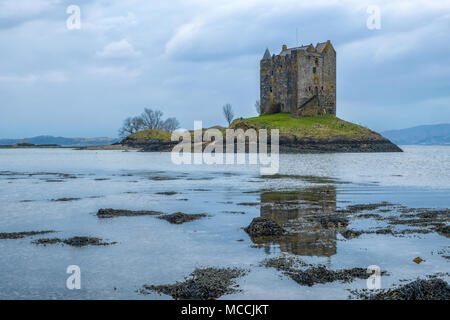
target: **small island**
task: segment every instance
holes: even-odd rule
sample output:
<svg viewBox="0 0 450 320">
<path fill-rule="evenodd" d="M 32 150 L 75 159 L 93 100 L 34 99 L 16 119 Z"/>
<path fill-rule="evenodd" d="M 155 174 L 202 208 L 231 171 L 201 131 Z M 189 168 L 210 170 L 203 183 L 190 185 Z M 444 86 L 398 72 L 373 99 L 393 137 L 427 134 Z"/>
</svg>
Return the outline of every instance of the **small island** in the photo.
<svg viewBox="0 0 450 320">
<path fill-rule="evenodd" d="M 292 48 L 283 45 L 280 54 L 271 56 L 270 51 L 266 50 L 260 62 L 260 99 L 257 105 L 258 117 L 244 119 L 240 118 L 231 122 L 233 113 L 230 105 L 224 105 L 224 113 L 231 129 L 253 129 L 257 131 L 261 129 L 267 129 L 269 133 L 274 129 L 279 129 L 279 152 L 284 153 L 360 152 L 403 152 L 400 148 L 379 134 L 367 128 L 339 119 L 336 115 L 336 52 L 330 41 Z M 132 147 L 139 148 L 144 151 L 170 151 L 177 142 L 171 142 L 171 134 L 167 131 L 155 128 L 134 132 L 126 137 L 121 143 L 125 147 Z M 144 113 L 143 118 L 156 115 L 153 111 Z M 224 134 L 225 128 L 216 126 L 215 128 L 221 130 Z M 161 121 L 146 121 L 150 123 L 156 123 Z"/>
<path fill-rule="evenodd" d="M 336 152 L 403 152 L 400 148 L 379 134 L 369 129 L 340 119 L 331 115 L 326 115 L 313 117 L 293 118 L 287 113 L 277 113 L 246 119 L 242 118 L 234 120 L 230 125 L 230 129 L 253 129 L 258 130 L 267 129 L 269 133 L 273 129 L 279 129 L 279 149 L 281 153 L 313 153 Z M 170 152 L 178 142 L 171 141 L 171 134 L 165 130 L 148 129 L 131 134 L 120 142 L 124 148 L 136 148 L 143 151 L 156 152 Z M 225 137 L 225 128 L 215 127 L 223 132 Z"/>
</svg>

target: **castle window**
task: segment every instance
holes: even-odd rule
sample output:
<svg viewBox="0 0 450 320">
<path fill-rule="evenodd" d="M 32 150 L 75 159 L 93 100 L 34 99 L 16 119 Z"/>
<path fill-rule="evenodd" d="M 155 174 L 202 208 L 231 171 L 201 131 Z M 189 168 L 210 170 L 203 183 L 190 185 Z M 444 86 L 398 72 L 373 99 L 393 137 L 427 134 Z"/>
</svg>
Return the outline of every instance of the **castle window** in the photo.
<svg viewBox="0 0 450 320">
<path fill-rule="evenodd" d="M 313 74 L 316 74 L 316 67 L 313 67 Z"/>
<path fill-rule="evenodd" d="M 270 87 L 270 92 L 272 92 L 272 87 Z"/>
</svg>

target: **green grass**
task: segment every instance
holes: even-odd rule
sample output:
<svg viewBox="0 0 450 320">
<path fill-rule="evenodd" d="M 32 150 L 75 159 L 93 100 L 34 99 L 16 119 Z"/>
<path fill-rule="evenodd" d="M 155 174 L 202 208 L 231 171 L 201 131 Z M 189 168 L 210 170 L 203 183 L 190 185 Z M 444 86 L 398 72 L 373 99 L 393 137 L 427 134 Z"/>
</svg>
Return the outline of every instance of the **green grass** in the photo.
<svg viewBox="0 0 450 320">
<path fill-rule="evenodd" d="M 258 130 L 261 129 L 268 129 L 269 133 L 271 129 L 278 129 L 281 135 L 292 135 L 298 138 L 310 138 L 318 140 L 339 139 L 354 140 L 358 140 L 363 138 L 369 140 L 380 140 L 385 139 L 380 135 L 367 128 L 343 120 L 331 115 L 313 117 L 295 118 L 290 117 L 290 113 L 277 113 L 275 114 L 265 115 L 251 118 L 234 120 L 230 127 L 232 129 L 241 128 L 245 130 L 251 128 Z M 171 142 L 171 133 L 163 130 L 143 130 L 128 136 L 128 138 L 138 141 L 142 140 L 158 140 L 164 142 Z M 221 131 L 225 136 L 224 128 Z M 193 135 L 193 131 L 189 132 Z"/>
<path fill-rule="evenodd" d="M 297 118 L 292 118 L 289 113 L 278 113 L 243 119 L 238 119 L 234 120 L 230 127 L 234 129 L 239 128 L 246 129 L 250 128 L 259 129 L 279 129 L 280 134 L 294 135 L 299 138 L 303 138 L 310 137 L 316 139 L 342 138 L 351 139 L 359 139 L 363 137 L 371 139 L 383 139 L 380 135 L 366 128 L 343 120 L 331 115 L 313 117 Z"/>
<path fill-rule="evenodd" d="M 143 130 L 135 133 L 128 136 L 128 138 L 136 140 L 145 140 L 152 139 L 167 142 L 171 141 L 171 133 L 168 132 L 163 130 L 155 130 L 150 129 L 146 130 Z"/>
</svg>

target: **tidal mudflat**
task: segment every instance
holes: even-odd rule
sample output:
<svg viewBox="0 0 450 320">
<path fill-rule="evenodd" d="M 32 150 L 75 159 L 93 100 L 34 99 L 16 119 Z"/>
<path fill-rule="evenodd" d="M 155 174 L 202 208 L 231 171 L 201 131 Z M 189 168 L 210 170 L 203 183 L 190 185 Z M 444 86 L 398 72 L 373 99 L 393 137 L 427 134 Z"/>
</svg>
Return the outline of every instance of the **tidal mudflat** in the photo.
<svg viewBox="0 0 450 320">
<path fill-rule="evenodd" d="M 117 299 L 403 299 L 413 298 L 449 299 L 450 153 L 449 147 L 403 147 L 404 153 L 280 155 L 280 173 L 274 176 L 261 176 L 257 167 L 248 165 L 211 166 L 203 165 L 172 165 L 169 153 L 123 152 L 119 150 L 22 149 L 0 149 L 0 253 L 0 299 L 74 298 Z M 83 283 L 80 290 L 66 289 L 67 268 L 70 264 L 80 266 Z M 367 266 L 380 267 L 381 291 L 367 292 Z"/>
</svg>

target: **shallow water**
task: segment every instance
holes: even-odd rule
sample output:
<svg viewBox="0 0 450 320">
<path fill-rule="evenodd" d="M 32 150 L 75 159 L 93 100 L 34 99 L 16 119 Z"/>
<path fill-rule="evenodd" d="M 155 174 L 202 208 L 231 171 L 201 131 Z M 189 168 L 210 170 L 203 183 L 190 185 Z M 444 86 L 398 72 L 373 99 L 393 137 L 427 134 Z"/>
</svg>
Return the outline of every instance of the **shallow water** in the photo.
<svg viewBox="0 0 450 320">
<path fill-rule="evenodd" d="M 238 280 L 242 292 L 225 296 L 221 299 L 346 299 L 350 293 L 346 289 L 365 288 L 367 281 L 358 279 L 350 283 L 336 282 L 309 287 L 301 286 L 277 270 L 258 266 L 263 259 L 284 254 L 297 256 L 310 263 L 321 263 L 332 269 L 377 265 L 390 274 L 382 277 L 382 287 L 387 288 L 403 279 L 411 280 L 436 273 L 450 272 L 449 262 L 439 252 L 450 253 L 448 238 L 436 233 L 406 235 L 402 237 L 368 234 L 349 240 L 330 230 L 318 230 L 312 238 L 305 235 L 257 246 L 243 230 L 254 217 L 273 214 L 283 220 L 283 215 L 268 211 L 264 205 L 274 200 L 282 202 L 300 198 L 306 188 L 317 187 L 326 188 L 327 209 L 331 212 L 352 203 L 377 203 L 383 201 L 419 208 L 450 208 L 450 147 L 404 147 L 405 153 L 288 155 L 280 155 L 280 174 L 295 175 L 302 177 L 271 179 L 262 178 L 257 167 L 248 165 L 211 166 L 201 165 L 172 165 L 169 154 L 113 151 L 84 151 L 65 149 L 0 149 L 0 232 L 54 230 L 58 233 L 11 240 L 0 240 L 0 299 L 76 299 L 81 298 L 104 299 L 166 299 L 171 297 L 157 294 L 142 295 L 137 292 L 143 284 L 166 284 L 180 281 L 197 267 L 208 266 L 222 267 L 235 266 L 250 269 L 248 275 Z M 94 214 L 101 208 L 152 210 L 165 212 L 206 213 L 209 217 L 175 226 L 153 216 L 100 219 Z M 76 248 L 62 245 L 40 246 L 31 243 L 33 239 L 54 237 L 67 238 L 73 236 L 91 236 L 118 243 L 110 246 Z M 67 290 L 66 284 L 68 265 L 79 265 L 83 281 L 81 290 Z M 351 220 L 351 229 L 370 228 L 384 223 L 370 219 Z M 61 198 L 81 198 L 75 201 L 59 202 L 50 200 Z M 418 256 L 426 260 L 419 265 L 411 261 Z M 324 184 L 317 176 L 334 178 Z M 179 192 L 174 195 L 155 194 L 167 191 Z M 257 203 L 261 205 L 244 206 L 240 203 Z"/>
</svg>

